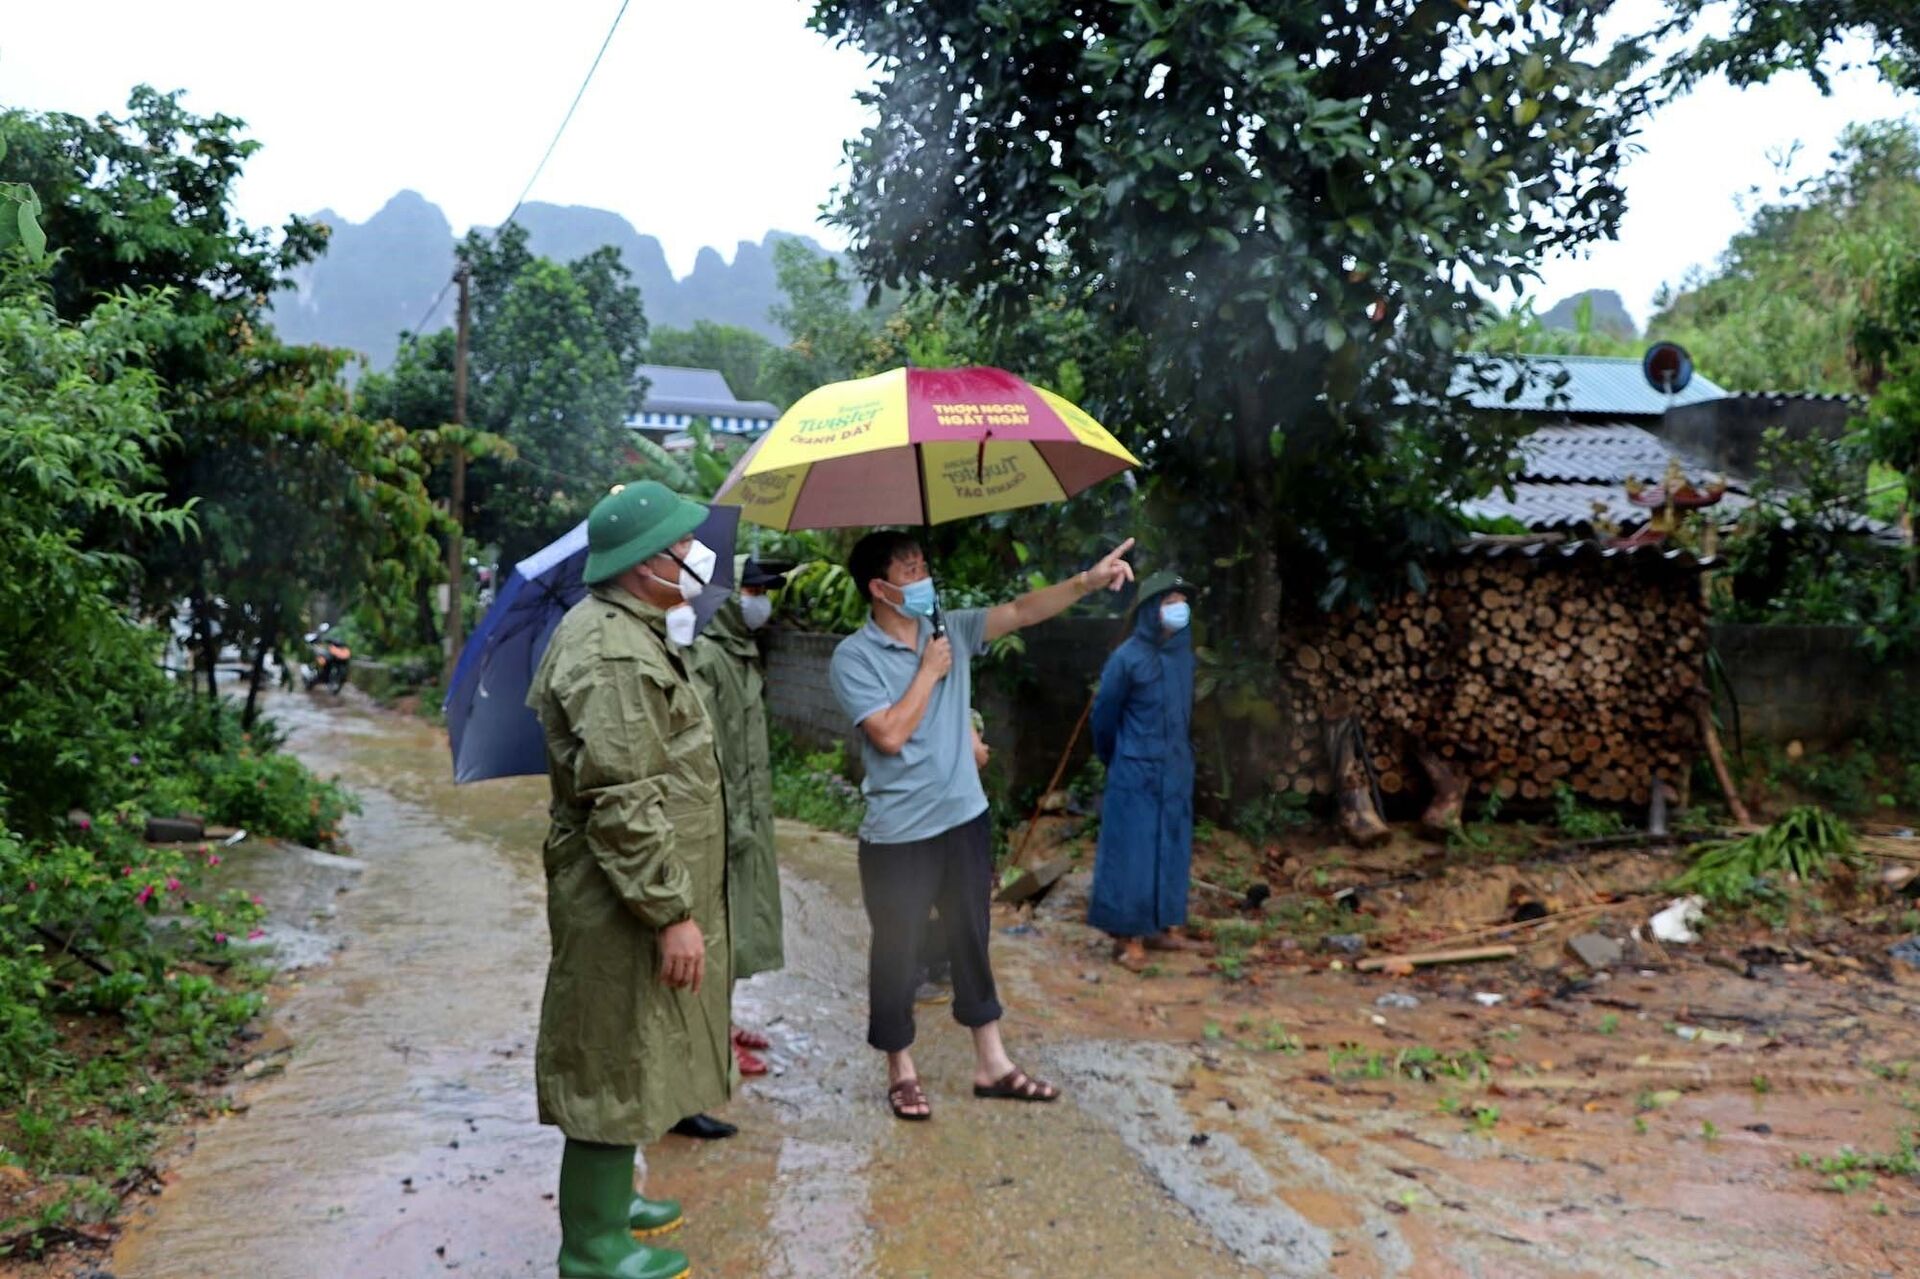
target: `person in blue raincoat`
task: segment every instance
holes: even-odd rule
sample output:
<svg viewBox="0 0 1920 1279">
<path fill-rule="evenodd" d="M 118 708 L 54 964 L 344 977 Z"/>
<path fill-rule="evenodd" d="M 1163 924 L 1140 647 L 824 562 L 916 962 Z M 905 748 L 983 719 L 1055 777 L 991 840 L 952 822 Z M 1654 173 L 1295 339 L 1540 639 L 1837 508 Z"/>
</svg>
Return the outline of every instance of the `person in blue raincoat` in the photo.
<svg viewBox="0 0 1920 1279">
<path fill-rule="evenodd" d="M 1136 603 L 1133 633 L 1111 656 L 1103 669 L 1091 717 L 1094 749 L 1108 770 L 1088 922 L 1116 939 L 1115 957 L 1130 968 L 1144 967 L 1146 949 L 1191 949 L 1199 945 L 1184 936 L 1192 849 L 1194 762 L 1190 733 L 1195 667 L 1189 624 L 1194 586 L 1176 574 L 1164 571 L 1146 579 Z"/>
</svg>

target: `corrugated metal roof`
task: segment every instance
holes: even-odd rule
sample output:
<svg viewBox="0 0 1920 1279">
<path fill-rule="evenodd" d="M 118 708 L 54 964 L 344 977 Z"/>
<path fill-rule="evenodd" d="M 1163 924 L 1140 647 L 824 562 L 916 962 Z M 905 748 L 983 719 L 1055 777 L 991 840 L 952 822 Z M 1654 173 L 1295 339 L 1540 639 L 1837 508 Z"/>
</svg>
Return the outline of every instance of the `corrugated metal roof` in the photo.
<svg viewBox="0 0 1920 1279">
<path fill-rule="evenodd" d="M 1524 467 L 1511 499 L 1497 491 L 1462 506 L 1468 515 L 1485 518 L 1510 517 L 1535 530 L 1573 530 L 1601 519 L 1630 530 L 1647 520 L 1649 511 L 1630 502 L 1625 485 L 1630 478 L 1657 485 L 1663 481 L 1670 463 L 1677 460 L 1688 479 L 1704 484 L 1710 477 L 1707 468 L 1641 427 L 1630 423 L 1579 424 L 1567 423 L 1542 427 L 1530 433 L 1517 445 Z M 1730 516 L 1749 503 L 1742 489 L 1734 485 L 1715 509 Z"/>
<path fill-rule="evenodd" d="M 1643 428 L 1629 423 L 1563 424 L 1538 428 L 1523 439 L 1517 448 L 1525 463 L 1525 477 L 1538 480 L 1620 483 L 1632 478 L 1655 483 L 1663 479 L 1670 463 L 1676 459 L 1690 476 L 1703 470 L 1696 462 Z"/>
<path fill-rule="evenodd" d="M 1455 549 L 1457 553 L 1468 558 L 1495 559 L 1510 557 L 1572 561 L 1609 561 L 1660 562 L 1684 569 L 1711 567 L 1716 561 L 1713 556 L 1698 556 L 1688 549 L 1657 544 L 1645 544 L 1629 547 L 1604 546 L 1591 540 L 1572 540 L 1559 533 L 1545 533 L 1529 537 L 1495 536 L 1468 538 Z"/>
<path fill-rule="evenodd" d="M 1727 392 L 1697 371 L 1683 392 L 1670 398 L 1646 383 L 1639 359 L 1616 357 L 1527 355 L 1516 357 L 1494 357 L 1496 384 L 1490 391 L 1476 386 L 1473 362 L 1463 360 L 1455 369 L 1450 394 L 1466 396 L 1473 406 L 1485 410 L 1658 417 L 1669 409 L 1724 398 Z M 1524 380 L 1524 387 L 1516 399 L 1506 399 L 1506 391 Z M 1558 388 L 1552 384 L 1564 370 L 1566 382 Z"/>
<path fill-rule="evenodd" d="M 1632 504 L 1622 483 L 1547 482 L 1524 480 L 1516 482 L 1512 499 L 1499 491 L 1462 504 L 1463 512 L 1477 518 L 1513 518 L 1532 530 L 1573 532 L 1602 519 L 1626 531 L 1637 527 L 1648 519 L 1649 509 Z M 1730 489 L 1713 509 L 1725 519 L 1733 516 L 1750 504 L 1748 496 Z"/>
</svg>

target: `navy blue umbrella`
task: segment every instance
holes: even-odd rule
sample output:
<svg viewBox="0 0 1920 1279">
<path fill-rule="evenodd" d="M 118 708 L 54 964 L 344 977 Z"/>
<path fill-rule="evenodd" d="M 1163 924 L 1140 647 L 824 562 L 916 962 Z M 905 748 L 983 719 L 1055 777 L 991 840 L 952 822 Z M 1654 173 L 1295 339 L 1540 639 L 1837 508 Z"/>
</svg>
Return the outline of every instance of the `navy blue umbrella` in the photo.
<svg viewBox="0 0 1920 1279">
<path fill-rule="evenodd" d="M 584 521 L 556 541 L 517 564 L 463 648 L 444 705 L 457 783 L 546 772 L 545 734 L 525 698 L 555 628 L 567 610 L 588 593 L 582 575 L 588 552 L 587 526 Z M 740 508 L 713 506 L 706 521 L 692 535 L 716 552 L 714 579 L 693 603 L 700 629 L 730 596 L 734 582 L 734 553 Z"/>
</svg>

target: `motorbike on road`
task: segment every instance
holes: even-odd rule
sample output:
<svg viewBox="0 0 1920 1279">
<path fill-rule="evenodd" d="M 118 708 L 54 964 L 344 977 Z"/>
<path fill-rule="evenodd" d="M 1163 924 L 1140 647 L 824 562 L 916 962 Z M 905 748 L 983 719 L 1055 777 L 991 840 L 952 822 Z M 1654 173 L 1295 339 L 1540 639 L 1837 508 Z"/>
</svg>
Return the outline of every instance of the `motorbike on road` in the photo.
<svg viewBox="0 0 1920 1279">
<path fill-rule="evenodd" d="M 323 685 L 338 696 L 347 683 L 351 654 L 350 646 L 329 637 L 331 623 L 323 623 L 315 630 L 302 637 L 309 649 L 309 660 L 301 664 L 301 675 L 304 689 L 310 692 Z"/>
</svg>

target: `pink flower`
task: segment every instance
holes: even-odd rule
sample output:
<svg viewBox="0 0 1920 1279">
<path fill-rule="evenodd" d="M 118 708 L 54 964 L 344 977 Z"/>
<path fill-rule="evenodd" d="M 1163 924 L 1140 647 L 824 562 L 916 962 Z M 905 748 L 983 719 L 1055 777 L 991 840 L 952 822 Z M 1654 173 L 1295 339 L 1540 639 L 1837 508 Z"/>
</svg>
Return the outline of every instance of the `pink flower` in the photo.
<svg viewBox="0 0 1920 1279">
<path fill-rule="evenodd" d="M 166 886 L 169 892 L 180 892 L 182 887 L 181 881 L 175 877 L 169 877 Z"/>
<path fill-rule="evenodd" d="M 207 865 L 211 867 L 217 866 L 221 864 L 221 858 L 216 854 L 209 854 L 207 858 Z"/>
<path fill-rule="evenodd" d="M 30 893 L 37 891 L 37 882 L 29 881 L 26 886 L 26 890 Z"/>
<path fill-rule="evenodd" d="M 79 829 L 84 832 L 90 830 L 92 824 L 90 818 L 81 818 L 77 824 Z"/>
<path fill-rule="evenodd" d="M 250 897 L 251 904 L 258 906 L 263 906 L 264 904 L 262 898 L 256 894 Z"/>
<path fill-rule="evenodd" d="M 123 867 L 123 877 L 131 877 L 133 874 L 133 868 L 129 866 L 130 867 Z"/>
<path fill-rule="evenodd" d="M 228 941 L 227 935 L 223 932 L 215 932 L 213 935 L 214 944 L 223 945 Z"/>
<path fill-rule="evenodd" d="M 263 929 L 255 928 L 248 933 L 248 940 L 253 941 L 258 940 L 266 935 Z"/>
<path fill-rule="evenodd" d="M 149 901 L 153 894 L 154 890 L 152 885 L 146 885 L 141 888 L 136 897 L 137 902 L 143 906 Z"/>
</svg>

